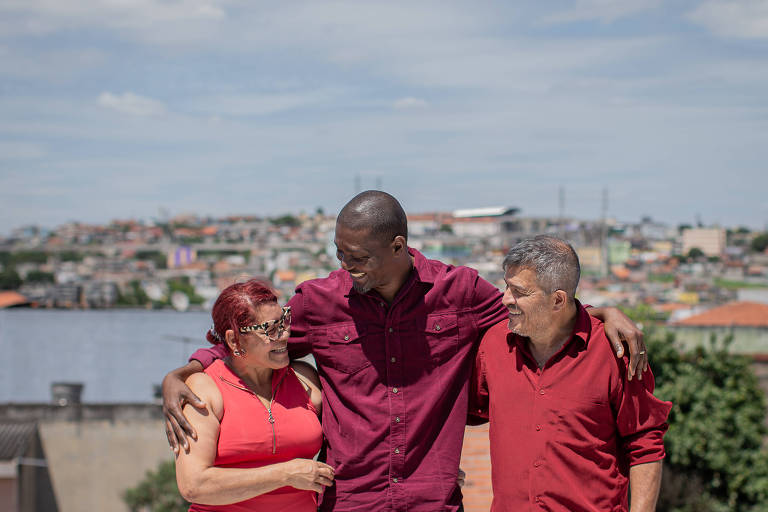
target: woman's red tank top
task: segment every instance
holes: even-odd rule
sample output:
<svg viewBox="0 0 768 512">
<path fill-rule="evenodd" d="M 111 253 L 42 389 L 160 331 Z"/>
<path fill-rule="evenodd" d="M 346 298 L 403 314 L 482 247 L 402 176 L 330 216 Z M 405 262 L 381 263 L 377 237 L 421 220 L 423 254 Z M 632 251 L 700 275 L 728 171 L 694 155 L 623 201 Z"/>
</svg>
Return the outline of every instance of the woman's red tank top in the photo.
<svg viewBox="0 0 768 512">
<path fill-rule="evenodd" d="M 261 400 L 248 389 L 243 381 L 221 360 L 217 360 L 204 371 L 213 379 L 222 395 L 224 404 L 216 457 L 214 463 L 216 467 L 239 468 L 254 468 L 301 458 L 311 459 L 321 448 L 322 429 L 316 412 L 304 387 L 290 366 L 273 371 L 271 413 Z M 316 492 L 297 489 L 287 486 L 248 500 L 228 505 L 215 506 L 193 504 L 189 510 L 196 512 L 241 512 L 261 510 L 277 511 L 282 510 L 315 512 L 317 507 Z"/>
</svg>

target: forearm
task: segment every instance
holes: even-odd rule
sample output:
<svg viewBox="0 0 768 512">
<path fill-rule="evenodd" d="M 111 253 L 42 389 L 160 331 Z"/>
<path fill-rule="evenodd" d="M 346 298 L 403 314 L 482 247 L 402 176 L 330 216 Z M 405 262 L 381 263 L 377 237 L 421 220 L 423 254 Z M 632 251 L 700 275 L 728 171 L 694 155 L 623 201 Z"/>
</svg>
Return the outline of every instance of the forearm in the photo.
<svg viewBox="0 0 768 512">
<path fill-rule="evenodd" d="M 284 463 L 279 463 L 257 468 L 230 468 L 210 467 L 200 470 L 187 470 L 177 465 L 177 482 L 180 494 L 189 502 L 204 505 L 224 505 L 240 502 L 269 492 L 287 485 L 288 476 L 284 469 Z"/>
<path fill-rule="evenodd" d="M 630 509 L 634 512 L 651 512 L 655 511 L 660 488 L 662 471 L 662 460 L 659 461 L 637 464 L 630 467 L 630 486 L 631 498 Z"/>
<path fill-rule="evenodd" d="M 202 365 L 198 360 L 192 360 L 183 366 L 173 370 L 167 374 L 179 378 L 183 383 L 187 378 L 195 373 L 202 372 L 204 369 Z"/>
</svg>

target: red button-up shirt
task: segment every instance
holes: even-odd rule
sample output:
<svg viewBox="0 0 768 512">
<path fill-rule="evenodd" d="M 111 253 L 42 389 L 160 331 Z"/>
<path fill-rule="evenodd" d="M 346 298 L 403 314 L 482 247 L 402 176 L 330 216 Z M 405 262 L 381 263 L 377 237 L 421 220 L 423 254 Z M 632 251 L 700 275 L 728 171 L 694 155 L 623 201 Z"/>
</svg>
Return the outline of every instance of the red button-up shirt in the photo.
<svg viewBox="0 0 768 512">
<path fill-rule="evenodd" d="M 390 305 L 374 291 L 362 295 L 354 290 L 349 273 L 339 270 L 324 278 L 303 282 L 288 303 L 292 308 L 290 351 L 293 358 L 312 352 L 316 360 L 324 395 L 322 422 L 327 445 L 327 462 L 335 467 L 335 485 L 324 492 L 321 510 L 431 511 L 457 510 L 462 496 L 456 484 L 468 404 L 468 383 L 477 346 L 483 332 L 506 316 L 499 290 L 466 267 L 453 267 L 427 258 L 410 248 L 415 264 L 410 276 Z M 225 353 L 221 347 L 197 351 L 192 357 L 205 366 Z"/>
<path fill-rule="evenodd" d="M 509 332 L 506 319 L 490 329 L 481 342 L 472 379 L 470 414 L 491 419 L 489 433 L 494 497 L 492 511 L 626 511 L 629 465 L 657 461 L 664 457 L 663 436 L 667 428 L 666 419 L 672 404 L 653 397 L 654 381 L 650 371 L 645 373 L 642 380 L 626 381 L 627 358 L 617 359 L 605 336 L 602 322 L 590 316 L 578 303 L 578 316 L 571 339 L 540 369 L 529 348 L 526 339 Z"/>
</svg>

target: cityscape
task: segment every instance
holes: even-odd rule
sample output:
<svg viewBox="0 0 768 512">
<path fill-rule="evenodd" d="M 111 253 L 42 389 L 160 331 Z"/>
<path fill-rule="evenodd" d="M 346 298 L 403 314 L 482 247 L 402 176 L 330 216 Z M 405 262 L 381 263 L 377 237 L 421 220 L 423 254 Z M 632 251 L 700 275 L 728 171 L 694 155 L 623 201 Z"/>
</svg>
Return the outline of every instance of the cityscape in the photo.
<svg viewBox="0 0 768 512">
<path fill-rule="evenodd" d="M 50 308 L 144 308 L 207 309 L 223 287 L 252 275 L 272 283 L 286 300 L 301 281 L 326 275 L 337 266 L 333 241 L 335 218 L 318 209 L 315 213 L 286 214 L 276 217 L 238 216 L 215 218 L 184 215 L 160 221 L 116 220 L 104 225 L 67 223 L 50 230 L 32 226 L 15 229 L 0 241 L 0 285 L 15 295 L 4 295 L 6 304 Z M 614 305 L 633 307 L 643 303 L 675 319 L 733 301 L 754 301 L 768 303 L 768 242 L 766 232 L 740 227 L 669 225 L 646 216 L 635 222 L 618 222 L 612 219 L 580 220 L 558 216 L 530 218 L 512 206 L 414 214 L 409 216 L 409 245 L 430 257 L 475 268 L 489 281 L 503 288 L 501 262 L 507 249 L 521 239 L 546 232 L 572 242 L 579 255 L 583 271 L 579 291 L 582 300 L 595 306 Z"/>
</svg>

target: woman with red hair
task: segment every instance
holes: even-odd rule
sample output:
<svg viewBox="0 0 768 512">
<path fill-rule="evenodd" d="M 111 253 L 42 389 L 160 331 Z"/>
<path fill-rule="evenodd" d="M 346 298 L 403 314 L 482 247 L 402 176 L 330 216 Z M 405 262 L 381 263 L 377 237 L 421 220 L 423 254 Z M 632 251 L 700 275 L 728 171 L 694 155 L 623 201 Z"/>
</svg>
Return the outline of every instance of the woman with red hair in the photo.
<svg viewBox="0 0 768 512">
<path fill-rule="evenodd" d="M 289 362 L 287 347 L 291 316 L 289 307 L 280 308 L 272 290 L 257 280 L 232 285 L 222 291 L 212 310 L 213 324 L 206 337 L 212 344 L 223 344 L 229 351 L 229 357 L 215 362 L 203 372 L 191 375 L 186 383 L 206 404 L 205 410 L 186 405 L 185 414 L 198 433 L 197 439 L 191 442 L 188 453 L 181 449 L 176 461 L 177 484 L 183 497 L 193 504 L 188 510 L 198 512 L 230 512 L 266 510 L 316 511 L 318 493 L 333 482 L 333 467 L 311 459 L 320 450 L 322 433 L 319 419 L 321 400 L 320 384 L 315 370 L 305 362 Z"/>
</svg>

